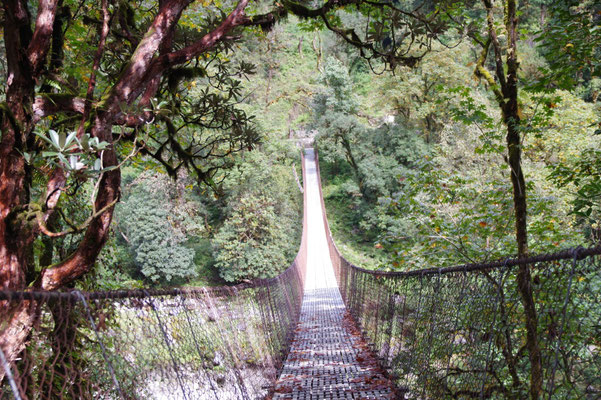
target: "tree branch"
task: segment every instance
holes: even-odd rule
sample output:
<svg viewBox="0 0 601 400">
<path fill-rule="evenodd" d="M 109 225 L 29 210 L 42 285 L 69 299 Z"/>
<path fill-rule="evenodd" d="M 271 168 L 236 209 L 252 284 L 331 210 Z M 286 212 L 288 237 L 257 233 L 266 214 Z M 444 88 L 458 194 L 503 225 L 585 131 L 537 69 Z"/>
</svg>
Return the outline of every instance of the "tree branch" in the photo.
<svg viewBox="0 0 601 400">
<path fill-rule="evenodd" d="M 139 94 L 143 91 L 146 82 L 151 80 L 157 75 L 152 75 L 151 66 L 155 63 L 154 55 L 158 51 L 161 44 L 169 34 L 173 27 L 180 18 L 183 11 L 191 2 L 191 0 L 168 0 L 163 2 L 155 18 L 137 47 L 130 59 L 119 80 L 113 87 L 109 95 L 105 101 L 106 108 L 109 114 L 116 116 L 120 113 L 122 104 L 131 104 Z M 159 70 L 157 74 L 161 74 L 164 70 Z"/>
<path fill-rule="evenodd" d="M 57 94 L 52 94 L 48 93 L 36 98 L 33 105 L 34 116 L 32 122 L 37 123 L 43 118 L 61 113 L 70 114 L 83 114 L 86 106 L 86 100 L 80 97 L 76 97 L 71 95 Z M 150 111 L 143 111 L 138 114 L 125 114 L 121 113 L 113 122 L 114 124 L 129 127 L 137 127 L 149 123 L 155 118 L 155 114 Z"/>
<path fill-rule="evenodd" d="M 507 97 L 507 86 L 503 63 L 502 56 L 502 49 L 497 36 L 496 29 L 494 25 L 494 21 L 493 8 L 491 0 L 482 0 L 485 6 L 487 11 L 487 22 L 489 35 L 489 39 L 493 46 L 494 56 L 495 56 L 496 74 L 502 91 L 504 95 L 503 97 Z"/>
<path fill-rule="evenodd" d="M 103 18 L 99 41 L 89 79 L 84 110 L 78 130 L 77 136 L 81 138 L 84 133 L 85 124 L 89 116 L 94 95 L 94 91 L 96 84 L 96 74 L 100 64 L 104 50 L 106 39 L 109 33 L 111 16 L 108 9 L 108 0 L 102 0 L 102 8 Z"/>
<path fill-rule="evenodd" d="M 41 72 L 47 55 L 50 48 L 51 39 L 59 0 L 39 0 L 35 28 L 32 39 L 27 49 L 27 56 L 31 65 L 33 76 L 37 78 Z"/>
<path fill-rule="evenodd" d="M 87 218 L 83 223 L 76 227 L 59 232 L 53 232 L 49 230 L 44 219 L 44 214 L 40 212 L 37 215 L 37 220 L 38 226 L 41 232 L 47 236 L 53 238 L 63 237 L 72 234 L 83 232 L 90 224 L 93 220 L 101 215 L 107 211 L 111 208 L 118 202 L 118 198 L 117 198 L 100 210 L 94 213 Z"/>
<path fill-rule="evenodd" d="M 170 53 L 165 54 L 157 58 L 153 63 L 149 71 L 150 76 L 160 73 L 173 66 L 185 63 L 204 53 L 215 46 L 219 41 L 223 39 L 226 34 L 234 28 L 248 22 L 249 21 L 244 14 L 244 10 L 248 4 L 248 0 L 240 0 L 234 10 L 223 20 L 219 26 L 191 45 Z"/>
<path fill-rule="evenodd" d="M 486 61 L 490 46 L 491 42 L 491 38 L 489 37 L 484 45 L 480 56 L 477 61 L 476 66 L 474 73 L 479 78 L 484 78 L 487 83 L 493 92 L 498 103 L 502 110 L 504 109 L 505 99 L 503 94 L 498 85 L 491 74 L 485 66 Z"/>
</svg>

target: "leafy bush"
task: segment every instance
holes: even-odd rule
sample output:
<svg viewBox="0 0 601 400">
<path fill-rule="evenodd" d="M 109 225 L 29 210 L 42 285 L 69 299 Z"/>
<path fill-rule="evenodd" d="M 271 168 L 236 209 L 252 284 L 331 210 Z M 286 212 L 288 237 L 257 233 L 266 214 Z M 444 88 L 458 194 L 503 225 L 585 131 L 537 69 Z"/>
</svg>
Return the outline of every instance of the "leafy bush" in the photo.
<svg viewBox="0 0 601 400">
<path fill-rule="evenodd" d="M 117 215 L 119 227 L 133 259 L 134 275 L 138 274 L 155 283 L 174 284 L 194 276 L 197 272 L 194 262 L 195 251 L 186 245 L 188 235 L 201 233 L 204 228 L 201 216 L 205 213 L 201 203 L 188 201 L 177 193 L 177 185 L 184 182 L 174 183 L 164 175 L 158 174 L 143 173 L 130 184 L 123 202 L 119 207 Z"/>
<path fill-rule="evenodd" d="M 300 194 L 293 176 L 291 164 L 294 157 L 298 157 L 298 153 L 291 148 L 275 146 L 263 153 L 259 152 L 246 153 L 244 160 L 234 169 L 224 184 L 227 195 L 228 206 L 224 223 L 214 237 L 213 242 L 216 265 L 222 278 L 229 282 L 234 282 L 247 279 L 273 277 L 289 266 L 295 255 L 299 244 L 300 224 Z"/>
</svg>

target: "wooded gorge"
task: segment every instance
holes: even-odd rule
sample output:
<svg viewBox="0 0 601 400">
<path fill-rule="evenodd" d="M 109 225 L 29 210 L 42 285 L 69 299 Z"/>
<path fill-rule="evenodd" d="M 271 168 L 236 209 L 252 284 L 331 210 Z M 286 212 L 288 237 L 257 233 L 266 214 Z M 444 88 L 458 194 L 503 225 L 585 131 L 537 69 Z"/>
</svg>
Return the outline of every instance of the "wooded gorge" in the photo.
<svg viewBox="0 0 601 400">
<path fill-rule="evenodd" d="M 140 0 L 5 0 L 2 4 L 0 139 L 0 281 L 4 291 L 53 291 L 222 286 L 275 277 L 292 264 L 301 243 L 303 210 L 301 147 L 310 142 L 318 153 L 326 208 L 332 233 L 344 257 L 367 270 L 408 271 L 551 253 L 568 248 L 598 246 L 601 239 L 601 5 L 598 1 L 546 0 L 328 0 L 324 1 Z M 541 333 L 540 279 L 526 263 L 518 264 L 510 280 L 519 309 L 515 331 L 494 345 L 510 347 L 511 335 L 519 333 L 520 350 L 505 350 L 503 397 L 540 399 L 543 389 L 543 358 L 550 354 L 537 338 Z M 43 313 L 37 300 L 14 303 L 0 301 L 0 347 L 3 365 L 16 365 Z M 294 322 L 290 314 L 277 347 L 280 357 Z M 582 294 L 599 293 L 600 281 L 594 275 Z M 556 307 L 571 292 L 544 300 Z M 45 317 L 60 326 L 58 313 L 45 311 Z M 591 326 L 579 346 L 597 333 Z M 589 352 L 598 358 L 598 340 Z M 296 290 L 304 284 L 300 279 L 289 286 Z M 582 304 L 592 311 L 592 296 Z M 498 293 L 502 292 L 506 277 L 501 276 Z"/>
<path fill-rule="evenodd" d="M 4 3 L 3 121 L 2 278 L 4 288 L 38 287 L 51 289 L 74 284 L 95 287 L 220 283 L 274 275 L 292 258 L 299 239 L 300 194 L 294 179 L 299 169 L 295 137 L 313 135 L 321 156 L 326 200 L 335 235 L 352 261 L 371 268 L 402 269 L 490 260 L 511 254 L 537 253 L 596 242 L 599 236 L 599 79 L 600 9 L 594 1 L 464 2 L 328 2 L 320 9 L 292 1 L 281 5 L 210 2 L 131 3 L 106 1 L 99 3 L 41 0 L 39 8 L 22 1 Z"/>
</svg>

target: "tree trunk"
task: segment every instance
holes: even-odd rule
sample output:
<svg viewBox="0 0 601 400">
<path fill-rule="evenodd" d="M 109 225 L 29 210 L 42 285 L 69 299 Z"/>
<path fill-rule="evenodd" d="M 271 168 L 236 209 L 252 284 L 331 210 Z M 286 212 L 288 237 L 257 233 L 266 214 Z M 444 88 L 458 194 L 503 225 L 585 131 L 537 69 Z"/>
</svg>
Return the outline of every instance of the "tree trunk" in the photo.
<svg viewBox="0 0 601 400">
<path fill-rule="evenodd" d="M 517 250 L 520 257 L 525 257 L 528 253 L 527 215 L 527 204 L 525 180 L 521 164 L 521 148 L 520 137 L 516 123 L 511 121 L 507 123 L 507 135 L 506 139 L 508 148 L 508 163 L 510 168 L 510 172 L 513 191 L 513 199 L 515 219 L 515 226 Z"/>
<path fill-rule="evenodd" d="M 517 50 L 518 21 L 516 0 L 506 0 L 505 10 L 506 14 L 505 19 L 509 45 L 507 51 L 506 63 L 507 67 L 507 79 L 504 94 L 506 100 L 504 110 L 504 116 L 507 129 L 508 162 L 510 167 L 513 190 L 513 199 L 515 216 L 516 238 L 519 257 L 525 257 L 528 253 L 527 214 L 526 186 L 521 164 L 520 116 L 518 98 L 518 74 L 519 66 Z M 533 294 L 530 267 L 525 265 L 520 265 L 517 276 L 517 284 L 524 309 L 526 333 L 526 343 L 530 365 L 530 396 L 532 400 L 538 400 L 542 393 L 542 385 L 543 377 L 541 352 L 538 340 L 538 324 L 536 308 Z"/>
<path fill-rule="evenodd" d="M 351 166 L 355 175 L 361 194 L 365 196 L 364 189 L 365 189 L 364 180 L 360 172 L 360 170 L 353 154 L 351 144 L 344 134 L 339 136 L 341 140 L 341 144 L 342 144 L 345 150 L 347 160 Z"/>
<path fill-rule="evenodd" d="M 23 49 L 27 47 L 31 38 L 30 17 L 26 4 L 13 4 L 19 2 L 6 2 L 4 6 L 5 10 L 4 39 L 6 48 L 7 68 L 7 84 L 6 99 L 7 107 L 2 118 L 2 139 L 0 143 L 0 282 L 3 289 L 20 289 L 26 286 L 24 265 L 27 259 L 27 239 L 23 233 L 29 223 L 21 218 L 21 205 L 29 203 L 28 176 L 24 158 L 22 153 L 27 151 L 27 139 L 31 129 L 32 106 L 34 98 L 34 82 L 32 78 L 32 67 Z"/>
<path fill-rule="evenodd" d="M 35 93 L 35 71 L 46 52 L 42 46 L 47 36 L 41 37 L 38 28 L 34 33 L 31 29 L 31 16 L 26 2 L 15 0 L 4 2 L 4 40 L 7 64 L 6 103 L 1 124 L 2 136 L 0 143 L 0 283 L 2 289 L 21 290 L 29 284 L 27 278 L 31 271 L 31 253 L 34 234 L 26 205 L 31 201 L 29 191 L 31 176 L 23 155 L 28 149 L 32 128 L 33 105 Z M 23 350 L 32 326 L 38 316 L 38 303 L 27 301 L 13 304 L 3 301 L 0 305 L 0 347 L 10 365 Z M 28 55 L 33 39 L 38 39 L 40 45 L 32 56 Z M 0 383 L 5 375 L 4 369 L 0 369 Z M 53 23 L 53 18 L 46 18 L 45 25 Z M 48 7 L 53 5 L 47 1 Z"/>
<path fill-rule="evenodd" d="M 3 316 L 0 322 L 5 329 L 0 332 L 0 347 L 3 351 L 9 365 L 12 365 L 25 348 L 32 327 L 35 323 L 39 315 L 39 306 L 38 302 L 32 301 L 24 301 L 10 305 L 4 300 L 1 310 Z M 5 368 L 0 368 L 0 381 L 1 383 L 5 375 Z"/>
<path fill-rule="evenodd" d="M 319 33 L 319 31 L 316 31 L 313 38 L 312 42 L 312 46 L 317 58 L 316 59 L 316 66 L 317 70 L 320 70 L 321 65 L 322 53 L 322 48 L 321 37 Z"/>
<path fill-rule="evenodd" d="M 536 308 L 532 288 L 532 280 L 529 265 L 524 264 L 519 266 L 517 277 L 517 283 L 525 313 L 526 345 L 531 366 L 530 383 L 531 399 L 539 399 L 542 391 L 542 381 L 543 377 L 541 351 L 538 342 L 537 328 L 538 324 Z M 527 233 L 527 218 L 525 181 L 521 166 L 521 159 L 520 138 L 515 123 L 509 123 L 507 139 L 508 149 L 508 160 L 511 170 L 511 177 L 513 189 L 513 200 L 515 212 L 516 239 L 518 247 L 518 254 L 521 258 L 528 254 Z"/>
<path fill-rule="evenodd" d="M 47 192 L 55 194 L 41 198 L 39 204 L 31 203 L 30 192 L 31 175 L 23 154 L 40 150 L 33 148 L 35 137 L 32 133 L 35 122 L 39 121 L 40 115 L 34 115 L 35 88 L 46 72 L 60 68 L 62 56 L 62 19 L 67 18 L 68 9 L 62 10 L 59 19 L 54 20 L 61 5 L 61 0 L 38 0 L 35 24 L 30 13 L 31 6 L 27 0 L 6 0 L 2 2 L 4 43 L 6 50 L 6 104 L 0 107 L 2 133 L 0 143 L 0 289 L 24 290 L 32 286 L 37 289 L 56 290 L 79 278 L 91 269 L 109 234 L 114 206 L 120 196 L 120 170 L 116 169 L 103 173 L 100 178 L 91 220 L 76 251 L 58 263 L 42 270 L 37 276 L 33 274 L 32 245 L 40 230 L 37 218 L 42 211 L 46 222 L 53 213 L 45 209 L 50 202 L 56 203 L 66 182 L 64 173 L 54 186 L 54 176 L 49 179 Z M 240 0 L 234 10 L 213 30 L 191 45 L 172 51 L 172 40 L 176 26 L 184 10 L 192 1 L 167 0 L 160 1 L 156 16 L 106 96 L 97 104 L 91 125 L 91 135 L 110 144 L 101 154 L 103 168 L 119 165 L 113 144 L 112 127 L 118 117 L 123 115 L 123 106 L 130 106 L 141 97 L 137 105 L 143 108 L 156 93 L 161 76 L 171 67 L 185 63 L 214 48 L 218 42 L 227 38 L 227 33 L 237 26 L 260 25 L 280 17 L 281 13 L 269 13 L 263 16 L 245 17 L 245 9 L 249 0 Z M 0 345 L 11 365 L 24 348 L 32 327 L 39 313 L 39 303 L 27 301 L 10 303 L 0 302 Z M 42 116 L 65 112 L 82 112 L 54 104 L 54 110 Z M 101 57 L 102 47 L 97 51 L 97 60 Z M 4 375 L 3 367 L 0 371 L 0 383 Z M 61 31 L 53 35 L 53 28 Z M 54 51 L 48 56 L 51 46 Z"/>
<path fill-rule="evenodd" d="M 497 25 L 494 20 L 493 2 L 489 0 L 482 0 L 487 11 L 488 39 L 483 45 L 483 50 L 476 67 L 476 75 L 485 78 L 495 96 L 503 114 L 503 121 L 507 128 L 507 161 L 509 165 L 512 185 L 514 211 L 515 219 L 515 234 L 518 253 L 519 258 L 527 257 L 528 251 L 526 186 L 521 163 L 521 122 L 518 99 L 518 77 L 519 65 L 517 51 L 518 20 L 516 0 L 504 0 L 505 27 L 508 35 L 508 42 L 506 47 L 502 46 L 497 36 Z M 543 377 L 541 353 L 537 338 L 538 324 L 536 309 L 532 288 L 532 282 L 529 265 L 521 265 L 518 270 L 516 281 L 524 311 L 526 334 L 526 347 L 530 363 L 530 397 L 534 400 L 539 399 L 542 393 L 542 383 Z M 496 80 L 485 67 L 488 53 L 491 46 L 494 52 Z"/>
</svg>

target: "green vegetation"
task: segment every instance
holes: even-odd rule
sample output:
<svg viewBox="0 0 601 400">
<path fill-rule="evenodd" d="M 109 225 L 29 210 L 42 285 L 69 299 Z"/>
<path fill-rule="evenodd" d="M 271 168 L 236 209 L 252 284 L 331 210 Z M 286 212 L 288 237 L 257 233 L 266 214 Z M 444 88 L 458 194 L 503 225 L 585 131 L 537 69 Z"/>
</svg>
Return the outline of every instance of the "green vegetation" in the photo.
<svg viewBox="0 0 601 400">
<path fill-rule="evenodd" d="M 482 61 L 487 12 L 498 20 L 505 11 L 484 1 L 481 7 L 453 9 L 451 22 L 431 9 L 429 27 L 439 27 L 438 38 L 422 41 L 423 51 L 407 45 L 397 64 L 382 56 L 367 60 L 342 37 L 311 20 L 304 21 L 293 15 L 264 32 L 253 28 L 242 35 L 240 41 L 196 69 L 178 69 L 166 82 L 165 92 L 147 105 L 155 116 L 139 139 L 118 141 L 120 154 L 126 164 L 121 169 L 121 194 L 109 232 L 92 274 L 78 283 L 84 287 L 112 288 L 160 285 L 213 285 L 275 275 L 291 262 L 298 246 L 301 198 L 292 171 L 300 172 L 295 132 L 314 132 L 320 156 L 325 199 L 332 231 L 342 252 L 353 262 L 370 268 L 401 269 L 489 260 L 517 252 L 515 200 L 507 152 L 505 112 L 488 77 L 496 79 L 494 42 Z M 520 7 L 520 33 L 515 45 L 520 64 L 517 73 L 521 153 L 519 163 L 524 173 L 527 204 L 527 249 L 533 253 L 593 242 L 599 238 L 599 113 L 598 20 L 594 2 L 575 5 L 539 2 Z M 24 153 L 32 165 L 43 163 L 82 177 L 70 198 L 61 201 L 63 213 L 47 220 L 45 230 L 65 233 L 53 239 L 41 236 L 34 241 L 36 269 L 56 264 L 78 249 L 91 208 L 88 199 L 98 194 L 98 175 L 111 172 L 96 156 L 108 144 L 73 130 L 69 136 L 51 117 L 43 123 L 58 131 L 39 129 L 37 135 L 49 147 L 40 155 Z M 338 25 L 360 26 L 364 17 L 359 14 L 335 12 Z M 182 20 L 187 30 L 199 29 L 196 9 Z M 212 152 L 189 158 L 187 151 L 220 143 Z M 509 26 L 498 25 L 496 33 L 506 46 Z M 61 92 L 64 83 L 48 79 L 48 90 Z M 163 134 L 176 135 L 176 142 L 161 139 Z M 125 138 L 129 128 L 113 128 Z M 472 25 L 467 34 L 460 29 L 469 21 Z M 379 35 L 386 41 L 384 25 Z M 76 76 L 86 73 L 73 68 Z M 229 126 L 227 119 L 240 122 Z"/>
<path fill-rule="evenodd" d="M 125 170 L 123 196 L 116 212 L 112 239 L 101 253 L 100 280 L 110 287 L 119 287 L 119 282 L 110 283 L 112 271 L 121 271 L 130 285 L 139 286 L 158 285 L 183 285 L 208 286 L 257 278 L 273 277 L 285 269 L 294 260 L 300 239 L 300 227 L 302 199 L 293 174 L 292 165 L 299 156 L 299 150 L 291 143 L 273 140 L 257 150 L 242 154 L 224 176 L 216 191 L 196 186 L 187 174 L 181 172 L 175 182 L 160 170 L 144 168 L 144 164 Z"/>
<path fill-rule="evenodd" d="M 226 284 L 276 275 L 291 263 L 300 239 L 301 199 L 293 171 L 300 172 L 295 134 L 314 134 L 323 173 L 325 199 L 335 237 L 348 258 L 367 267 L 403 270 L 489 260 L 512 254 L 520 256 L 601 241 L 601 107 L 601 6 L 598 1 L 551 0 L 399 1 L 332 0 L 323 2 L 141 1 L 14 0 L 3 4 L 0 76 L 5 82 L 0 91 L 0 285 L 11 290 Z M 523 265 L 510 280 L 523 309 L 524 351 L 530 364 L 528 389 L 533 400 L 542 394 L 541 352 L 535 337 L 538 327 L 531 272 Z M 0 341 L 8 364 L 20 359 L 40 311 L 12 309 L 0 303 Z"/>
<path fill-rule="evenodd" d="M 373 268 L 403 269 L 490 259 L 513 253 L 526 254 L 597 241 L 600 235 L 599 95 L 601 88 L 599 6 L 596 1 L 538 1 L 519 4 L 513 0 L 415 4 L 411 1 L 384 3 L 327 2 L 315 11 L 303 2 L 252 4 L 219 1 L 161 8 L 138 7 L 143 3 L 85 4 L 65 0 L 48 9 L 49 21 L 35 20 L 34 4 L 25 17 L 30 30 L 39 23 L 38 31 L 24 36 L 31 45 L 10 39 L 18 20 L 7 18 L 1 75 L 6 78 L 2 116 L 2 225 L 0 241 L 8 246 L 2 266 L 12 272 L 5 287 L 22 288 L 32 285 L 47 289 L 73 286 L 107 288 L 155 285 L 211 285 L 276 275 L 292 261 L 299 238 L 300 198 L 292 170 L 300 171 L 295 134 L 312 132 L 321 155 L 325 197 L 333 232 L 342 250 L 355 262 Z M 152 25 L 170 12 L 173 31 Z M 232 14 L 220 31 L 217 27 L 227 14 Z M 7 5 L 6 16 L 19 14 Z M 243 10 L 245 17 L 232 17 Z"/>
<path fill-rule="evenodd" d="M 328 61 L 322 73 L 323 91 L 315 100 L 313 127 L 319 131 L 316 142 L 320 155 L 325 200 L 332 230 L 341 250 L 351 261 L 367 267 L 404 270 L 490 260 L 517 253 L 519 249 L 515 237 L 515 204 L 512 198 L 511 168 L 507 165 L 506 128 L 502 124 L 495 93 L 485 86 L 486 78 L 477 72 L 480 42 L 476 39 L 460 41 L 459 37 L 449 32 L 445 45 L 437 44 L 413 67 L 396 67 L 395 74 L 372 75 L 360 68 L 350 68 L 337 61 Z M 597 50 L 581 37 L 562 37 L 563 48 L 559 49 L 551 33 L 558 35 L 559 22 L 574 18 L 569 29 L 580 29 L 577 24 L 587 24 L 591 40 L 598 40 L 598 18 L 590 16 L 595 6 L 587 3 L 571 10 L 571 18 L 564 7 L 538 10 L 525 6 L 520 22 L 524 27 L 517 45 L 520 64 L 518 77 L 521 156 L 520 166 L 524 172 L 527 197 L 527 247 L 531 253 L 548 252 L 571 246 L 589 245 L 598 241 L 599 183 L 599 137 L 598 68 L 587 62 Z M 583 51 L 582 59 L 569 58 L 569 65 L 561 65 L 557 53 Z M 573 68 L 578 60 L 581 72 L 575 80 L 558 84 L 560 78 L 574 79 Z M 492 58 L 483 66 L 495 70 Z M 499 35 L 504 35 L 507 27 L 498 27 Z M 494 7 L 493 13 L 497 18 L 502 12 Z M 550 19 L 541 22 L 541 13 Z M 594 19 L 585 21 L 584 14 Z"/>
</svg>

